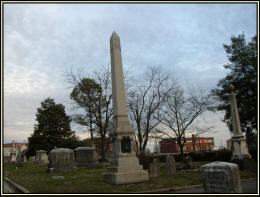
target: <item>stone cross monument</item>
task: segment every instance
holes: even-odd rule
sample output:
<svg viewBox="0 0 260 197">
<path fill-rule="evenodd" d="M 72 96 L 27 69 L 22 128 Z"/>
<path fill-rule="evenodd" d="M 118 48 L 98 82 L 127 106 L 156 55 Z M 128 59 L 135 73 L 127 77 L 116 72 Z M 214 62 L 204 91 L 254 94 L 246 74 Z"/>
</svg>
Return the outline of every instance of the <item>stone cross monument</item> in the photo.
<svg viewBox="0 0 260 197">
<path fill-rule="evenodd" d="M 140 164 L 135 152 L 133 149 L 134 141 L 134 131 L 131 126 L 128 117 L 126 102 L 124 80 L 123 76 L 122 59 L 121 55 L 120 38 L 114 31 L 110 39 L 111 68 L 112 80 L 113 111 L 113 128 L 110 134 L 113 140 L 113 151 L 110 165 L 107 169 L 107 172 L 103 173 L 103 181 L 108 183 L 115 184 L 124 184 L 148 181 L 148 172 L 144 170 Z"/>
<path fill-rule="evenodd" d="M 251 158 L 250 154 L 249 154 L 247 146 L 245 137 L 242 134 L 241 124 L 240 121 L 239 114 L 238 110 L 236 97 L 233 91 L 234 90 L 234 86 L 230 85 L 231 91 L 231 98 L 230 103 L 231 109 L 232 127 L 232 128 L 234 135 L 232 138 L 232 156 L 231 160 L 238 159 L 242 159 L 246 157 L 249 158 Z"/>
</svg>

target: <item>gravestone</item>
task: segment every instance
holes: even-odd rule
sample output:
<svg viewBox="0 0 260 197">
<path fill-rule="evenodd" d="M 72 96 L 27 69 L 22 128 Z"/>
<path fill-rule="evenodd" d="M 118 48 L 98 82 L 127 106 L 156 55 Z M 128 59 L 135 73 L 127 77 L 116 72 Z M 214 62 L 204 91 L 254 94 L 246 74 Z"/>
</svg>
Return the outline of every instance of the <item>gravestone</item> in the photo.
<svg viewBox="0 0 260 197">
<path fill-rule="evenodd" d="M 44 165 L 49 163 L 48 157 L 47 155 L 47 151 L 45 150 L 40 150 L 36 152 L 36 162 L 38 166 L 44 166 Z"/>
<path fill-rule="evenodd" d="M 37 163 L 38 161 L 38 153 L 37 150 L 34 158 L 34 163 Z"/>
<path fill-rule="evenodd" d="M 28 162 L 30 160 L 28 159 L 27 159 L 26 155 L 22 155 L 23 162 Z"/>
<path fill-rule="evenodd" d="M 125 89 L 123 73 L 121 53 L 120 39 L 118 35 L 114 31 L 110 39 L 111 68 L 112 82 L 112 90 L 113 112 L 113 127 L 110 133 L 112 139 L 113 145 L 113 150 L 110 164 L 105 173 L 103 173 L 103 181 L 108 183 L 115 184 L 122 184 L 135 183 L 139 182 L 148 181 L 148 171 L 143 170 L 143 167 L 139 163 L 139 161 L 133 148 L 135 136 L 135 133 L 129 122 L 127 108 L 126 104 Z"/>
<path fill-rule="evenodd" d="M 192 157 L 188 156 L 184 158 L 184 169 L 193 169 L 194 168 L 192 162 Z"/>
<path fill-rule="evenodd" d="M 169 176 L 167 175 L 172 175 L 176 173 L 176 165 L 175 158 L 172 156 L 168 155 L 166 158 L 166 175 Z"/>
<path fill-rule="evenodd" d="M 74 171 L 75 169 L 75 162 L 74 151 L 70 149 L 66 148 L 58 148 L 50 151 L 48 156 L 49 160 L 49 162 L 47 172 L 51 173 L 54 172 L 67 172 Z"/>
<path fill-rule="evenodd" d="M 201 176 L 203 184 L 203 187 L 206 193 L 241 193 L 242 191 L 241 187 L 240 174 L 239 170 L 238 165 L 231 163 L 224 162 L 220 162 L 216 161 L 218 162 L 214 162 L 201 166 L 200 171 L 201 169 Z"/>
<path fill-rule="evenodd" d="M 29 162 L 34 162 L 35 160 L 35 156 L 30 156 L 29 158 Z"/>
<path fill-rule="evenodd" d="M 152 177 L 159 177 L 160 175 L 160 160 L 156 158 L 154 158 L 153 161 L 154 162 L 150 164 L 150 171 L 149 176 Z"/>
<path fill-rule="evenodd" d="M 16 159 L 16 167 L 23 167 L 23 159 L 21 151 L 21 147 L 19 145 L 18 148 Z"/>
<path fill-rule="evenodd" d="M 16 163 L 16 154 L 13 150 L 10 154 L 9 163 Z"/>
<path fill-rule="evenodd" d="M 101 166 L 97 161 L 96 154 L 96 150 L 94 148 L 90 147 L 79 147 L 74 150 L 75 158 L 75 163 L 77 167 L 83 167 L 83 166 L 91 169 L 92 168 L 100 168 Z"/>
</svg>

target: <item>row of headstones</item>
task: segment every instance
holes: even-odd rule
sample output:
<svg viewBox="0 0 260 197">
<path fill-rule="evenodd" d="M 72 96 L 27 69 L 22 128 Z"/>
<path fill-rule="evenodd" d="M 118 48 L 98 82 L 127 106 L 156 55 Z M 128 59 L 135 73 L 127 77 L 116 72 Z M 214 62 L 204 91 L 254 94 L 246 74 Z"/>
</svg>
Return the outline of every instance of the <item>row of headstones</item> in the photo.
<svg viewBox="0 0 260 197">
<path fill-rule="evenodd" d="M 200 172 L 203 184 L 203 186 L 205 193 L 241 193 L 242 191 L 241 183 L 240 178 L 240 173 L 238 165 L 233 163 L 223 162 L 216 161 L 202 166 L 200 168 Z M 176 173 L 176 164 L 175 160 L 173 156 L 167 156 L 166 161 L 166 174 L 168 175 L 172 175 Z M 158 177 L 160 174 L 160 162 L 159 160 L 155 158 L 152 164 L 150 164 L 150 177 Z M 185 164 L 187 170 L 187 165 L 191 165 L 191 158 L 185 158 Z"/>
<path fill-rule="evenodd" d="M 29 161 L 33 161 L 35 163 L 39 166 L 43 166 L 47 164 L 48 164 L 48 167 L 47 172 L 65 172 L 75 170 L 76 167 L 82 167 L 84 166 L 90 168 L 99 168 L 102 166 L 97 161 L 97 157 L 95 148 L 89 147 L 79 147 L 73 150 L 72 150 L 68 148 L 57 148 L 55 147 L 54 149 L 50 151 L 48 155 L 46 150 L 41 150 L 37 151 L 35 156 L 34 157 L 30 157 Z M 21 167 L 23 166 L 23 162 L 21 154 L 22 153 L 18 151 L 17 156 L 15 153 L 11 153 L 10 156 L 10 161 L 11 163 L 15 163 L 17 167 Z"/>
<path fill-rule="evenodd" d="M 176 162 L 174 156 L 172 156 L 168 155 L 166 158 L 166 175 L 172 175 L 176 173 L 177 165 L 176 167 Z M 150 164 L 149 175 L 151 177 L 159 177 L 160 175 L 160 160 L 158 158 L 154 158 L 152 164 Z M 184 166 L 183 166 L 178 169 L 183 170 L 193 170 L 192 159 L 191 157 L 186 157 L 184 160 Z"/>
<path fill-rule="evenodd" d="M 101 164 L 97 161 L 97 158 L 95 148 L 87 147 L 79 147 L 74 150 L 74 151 L 70 149 L 66 148 L 57 148 L 50 151 L 48 156 L 49 162 L 47 170 L 48 173 L 59 172 L 66 172 L 73 171 L 78 167 L 86 167 L 90 169 L 97 168 L 101 168 Z"/>
</svg>

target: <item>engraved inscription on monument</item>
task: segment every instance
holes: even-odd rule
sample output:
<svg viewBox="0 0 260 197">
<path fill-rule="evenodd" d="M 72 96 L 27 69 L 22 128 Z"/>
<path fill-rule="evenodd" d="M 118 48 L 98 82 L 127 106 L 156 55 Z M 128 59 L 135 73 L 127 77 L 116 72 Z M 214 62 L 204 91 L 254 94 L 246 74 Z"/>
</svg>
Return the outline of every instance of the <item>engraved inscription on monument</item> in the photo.
<svg viewBox="0 0 260 197">
<path fill-rule="evenodd" d="M 225 190 L 229 190 L 232 189 L 227 187 L 230 187 L 230 180 L 226 179 L 225 180 L 225 176 L 224 172 L 218 171 L 214 171 L 216 172 L 206 172 L 204 175 L 204 176 L 207 180 L 206 185 L 217 193 L 222 193 L 223 191 L 223 186 L 226 186 Z M 223 182 L 224 181 L 226 182 Z"/>
<path fill-rule="evenodd" d="M 204 189 L 206 193 L 240 193 L 242 192 L 241 188 L 240 177 L 239 169 L 237 165 L 235 164 L 224 162 L 213 162 L 208 164 L 201 166 L 201 175 Z"/>
<path fill-rule="evenodd" d="M 124 153 L 131 153 L 131 141 L 130 137 L 123 137 L 121 141 L 121 152 Z"/>
</svg>

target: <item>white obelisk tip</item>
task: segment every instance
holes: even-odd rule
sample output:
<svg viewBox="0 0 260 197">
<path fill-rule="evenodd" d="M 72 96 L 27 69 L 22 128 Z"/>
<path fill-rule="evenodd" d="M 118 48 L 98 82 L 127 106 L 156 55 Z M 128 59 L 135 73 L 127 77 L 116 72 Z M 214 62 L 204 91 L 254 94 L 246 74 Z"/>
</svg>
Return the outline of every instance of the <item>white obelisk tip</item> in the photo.
<svg viewBox="0 0 260 197">
<path fill-rule="evenodd" d="M 113 32 L 111 36 L 111 38 L 119 38 L 118 34 L 114 31 Z"/>
</svg>

